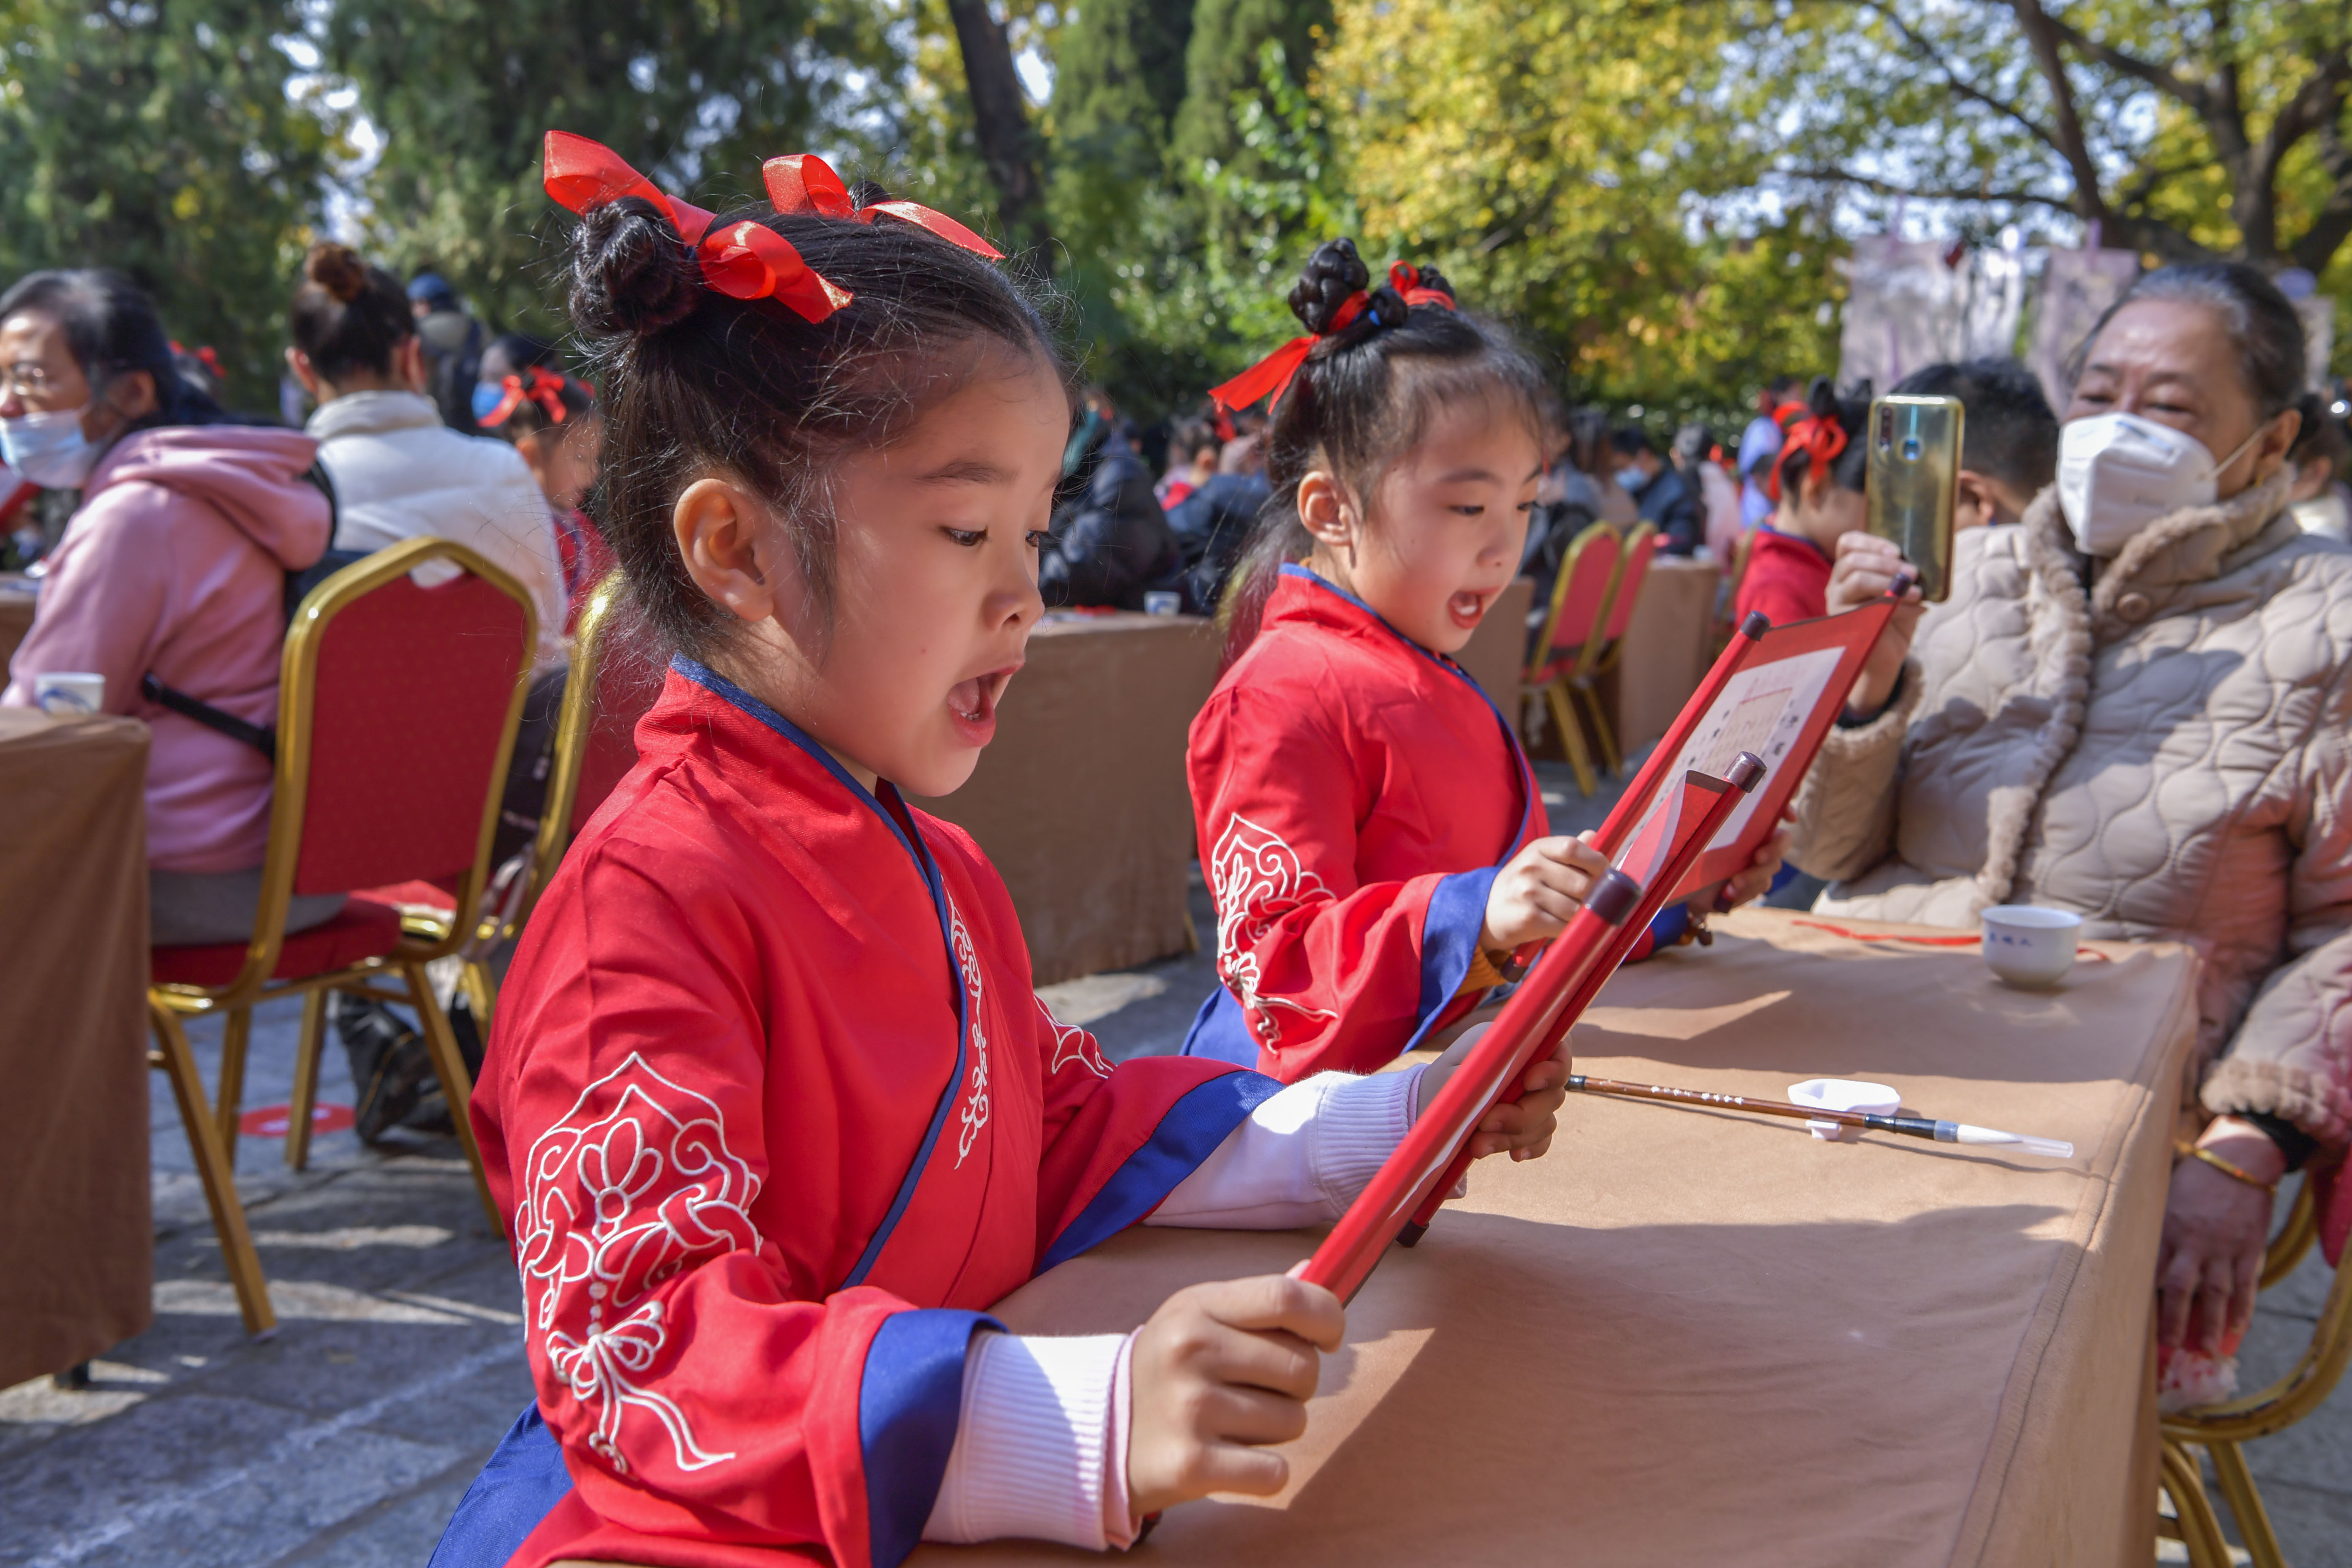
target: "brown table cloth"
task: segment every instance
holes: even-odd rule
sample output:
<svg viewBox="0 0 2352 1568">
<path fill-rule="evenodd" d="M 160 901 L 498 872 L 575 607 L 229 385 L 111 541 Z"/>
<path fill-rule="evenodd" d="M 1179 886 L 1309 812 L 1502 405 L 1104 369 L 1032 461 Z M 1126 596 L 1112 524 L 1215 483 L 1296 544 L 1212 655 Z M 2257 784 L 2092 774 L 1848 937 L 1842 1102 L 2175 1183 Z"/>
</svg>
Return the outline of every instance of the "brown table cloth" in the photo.
<svg viewBox="0 0 2352 1568">
<path fill-rule="evenodd" d="M 0 1188 L 6 1217 L 0 1228 L 0 1387 L 68 1367 L 145 1330 L 152 1319 L 152 1230 L 145 1009 L 148 926 L 143 794 L 148 752 L 147 726 L 121 717 L 55 721 L 33 710 L 0 709 L 0 795 L 8 820 L 0 836 Z"/>
<path fill-rule="evenodd" d="M 1187 904 L 1187 872 L 1194 835 L 1183 763 L 1188 727 L 1213 685 L 1219 654 L 1213 626 L 1201 618 L 1119 614 L 1044 622 L 1030 638 L 1025 667 L 1011 684 L 999 709 L 997 734 L 965 786 L 952 795 L 917 803 L 971 832 L 1004 879 L 1026 934 L 1039 985 L 1187 952 L 1195 939 Z"/>
<path fill-rule="evenodd" d="M 1600 681 L 1601 696 L 1622 755 L 1629 756 L 1662 737 L 1712 664 L 1715 607 L 1722 573 L 1717 563 L 1663 556 L 1654 557 L 1637 597 L 1617 666 Z"/>
<path fill-rule="evenodd" d="M 1392 1249 L 1350 1308 L 1346 1346 L 1326 1361 L 1308 1436 L 1289 1448 L 1293 1483 L 1278 1500 L 1211 1500 L 1171 1510 L 1137 1558 L 1178 1564 L 1595 1563 L 2145 1564 L 2151 1559 L 2155 1489 L 2149 1312 L 2178 1077 L 2193 1032 L 2192 957 L 2181 947 L 2103 945 L 2053 992 L 2011 992 L 1990 978 L 1975 951 L 1842 937 L 1810 917 L 1759 911 L 1730 918 L 1713 949 L 1685 948 L 1622 973 L 1577 1036 L 1580 1068 L 1595 1074 L 1776 1098 L 1815 1075 L 1884 1080 L 1919 1113 L 2074 1141 L 2079 1158 L 2063 1163 L 1874 1134 L 1854 1145 L 1815 1142 L 1799 1122 L 1579 1096 L 1548 1159 L 1523 1165 L 1484 1162 L 1415 1250 Z M 1097 1332 L 1130 1329 L 1182 1284 L 1285 1269 L 1310 1250 L 1314 1236 L 1136 1229 L 1021 1289 L 997 1310 L 1022 1332 Z M 1010 1542 L 918 1552 L 918 1563 L 1075 1562 L 1075 1551 Z"/>
<path fill-rule="evenodd" d="M 5 674 L 15 653 L 30 630 L 37 603 L 37 592 L 31 580 L 19 574 L 0 574 L 0 674 Z"/>
</svg>

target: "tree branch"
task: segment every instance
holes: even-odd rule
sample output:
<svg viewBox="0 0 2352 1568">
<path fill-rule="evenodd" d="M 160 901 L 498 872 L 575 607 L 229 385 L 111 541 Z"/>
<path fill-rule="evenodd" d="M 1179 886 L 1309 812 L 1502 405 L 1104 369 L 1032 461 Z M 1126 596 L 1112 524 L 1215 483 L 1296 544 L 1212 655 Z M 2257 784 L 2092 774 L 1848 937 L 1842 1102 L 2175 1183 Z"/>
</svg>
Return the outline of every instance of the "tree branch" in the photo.
<svg viewBox="0 0 2352 1568">
<path fill-rule="evenodd" d="M 1839 167 L 1832 166 L 1778 170 L 1782 177 L 1816 183 L 1850 184 L 1883 195 L 1927 201 L 1997 202 L 2015 205 L 2035 205 L 2070 213 L 2075 209 L 2067 198 L 2027 191 L 1952 188 L 1902 184 Z"/>
<path fill-rule="evenodd" d="M 2352 236 L 2352 148 L 2346 144 L 2335 121 L 2329 121 L 2317 130 L 2322 164 L 2334 182 L 2329 194 L 2305 233 L 2295 240 L 2289 252 L 2295 263 L 2315 274 L 2325 271 L 2339 247 Z"/>
<path fill-rule="evenodd" d="M 2057 143 L 2076 185 L 2074 209 L 2089 222 L 2105 220 L 2108 213 L 2099 184 L 2099 171 L 2088 152 L 2071 82 L 2058 47 L 2063 26 L 2035 0 L 2011 0 L 2012 10 L 2025 34 L 2052 95 L 2056 121 Z"/>
<path fill-rule="evenodd" d="M 1946 85 L 1958 95 L 1979 103 L 2012 121 L 2040 141 L 2063 155 L 2064 151 L 2052 131 L 2016 104 L 1999 98 L 1964 79 L 1931 39 L 1917 32 L 1891 7 L 1871 0 L 1860 0 L 1863 8 L 1877 15 L 1893 26 L 1923 59 L 1942 74 Z"/>
<path fill-rule="evenodd" d="M 2121 74 L 2136 79 L 2179 100 L 2204 118 L 2210 109 L 2205 86 L 2183 78 L 2168 67 L 2144 60 L 2089 37 L 2031 0 L 2016 0 L 2021 22 L 2027 22 L 2030 37 L 2034 28 L 2024 14 L 2030 8 L 2055 38 L 2083 55 Z"/>
</svg>

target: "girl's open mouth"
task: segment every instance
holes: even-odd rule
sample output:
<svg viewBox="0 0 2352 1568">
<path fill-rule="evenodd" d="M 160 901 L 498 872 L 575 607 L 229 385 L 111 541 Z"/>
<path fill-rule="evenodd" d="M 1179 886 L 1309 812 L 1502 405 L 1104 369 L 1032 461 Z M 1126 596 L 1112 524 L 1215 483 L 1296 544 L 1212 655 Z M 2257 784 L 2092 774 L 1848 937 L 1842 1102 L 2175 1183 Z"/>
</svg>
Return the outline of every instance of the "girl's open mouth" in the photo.
<svg viewBox="0 0 2352 1568">
<path fill-rule="evenodd" d="M 1448 614 L 1457 626 L 1466 629 L 1475 628 L 1480 622 L 1488 605 L 1496 595 L 1491 593 L 1463 591 L 1451 595 L 1447 604 Z"/>
<path fill-rule="evenodd" d="M 997 704 L 1007 683 L 1021 666 L 1015 664 L 959 682 L 948 693 L 947 705 L 953 719 L 973 744 L 985 745 L 993 736 Z"/>
</svg>

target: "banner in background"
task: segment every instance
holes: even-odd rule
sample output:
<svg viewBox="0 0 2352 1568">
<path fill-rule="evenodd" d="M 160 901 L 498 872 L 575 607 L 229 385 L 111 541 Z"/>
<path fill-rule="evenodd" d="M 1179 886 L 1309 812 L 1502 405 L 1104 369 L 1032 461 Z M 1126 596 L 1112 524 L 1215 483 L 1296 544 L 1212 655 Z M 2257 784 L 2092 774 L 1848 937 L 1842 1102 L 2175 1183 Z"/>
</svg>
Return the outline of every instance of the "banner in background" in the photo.
<svg viewBox="0 0 2352 1568">
<path fill-rule="evenodd" d="M 2054 410 L 2062 414 L 2072 397 L 2064 365 L 2106 309 L 2140 271 L 2137 252 L 2095 248 L 2077 250 L 2053 249 L 2048 253 L 2038 300 L 2032 345 L 2027 361 Z"/>
<path fill-rule="evenodd" d="M 1850 387 L 1867 377 L 1880 394 L 1924 366 L 1938 363 L 2013 355 L 2025 289 L 2025 258 L 2012 232 L 2000 249 L 1958 250 L 1946 241 L 1907 242 L 1887 236 L 1857 240 L 1852 261 L 1843 264 L 1851 280 L 1842 324 L 1840 384 Z"/>
</svg>

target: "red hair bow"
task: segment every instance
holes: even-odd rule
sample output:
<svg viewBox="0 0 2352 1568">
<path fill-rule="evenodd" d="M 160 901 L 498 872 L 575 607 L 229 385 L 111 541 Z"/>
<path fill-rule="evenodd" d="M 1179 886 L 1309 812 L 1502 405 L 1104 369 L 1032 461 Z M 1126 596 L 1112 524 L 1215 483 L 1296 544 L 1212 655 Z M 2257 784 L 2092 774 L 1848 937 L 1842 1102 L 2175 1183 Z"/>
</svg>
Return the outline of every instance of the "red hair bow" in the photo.
<svg viewBox="0 0 2352 1568">
<path fill-rule="evenodd" d="M 1279 402 L 1316 344 L 1350 327 L 1370 304 L 1370 295 L 1360 289 L 1344 300 L 1326 331 L 1295 338 L 1237 376 L 1211 390 L 1209 395 L 1218 407 L 1239 410 L 1270 395 L 1270 406 Z"/>
<path fill-rule="evenodd" d="M 681 237 L 694 248 L 707 283 L 716 290 L 740 300 L 775 299 L 809 321 L 821 321 L 854 298 L 814 271 L 788 241 L 759 223 L 740 221 L 714 231 L 715 215 L 663 193 L 607 147 L 586 138 L 551 129 L 544 141 L 544 186 L 551 199 L 579 215 L 604 203 L 626 197 L 643 198 L 667 214 Z"/>
<path fill-rule="evenodd" d="M 843 180 L 826 161 L 815 154 L 801 153 L 771 158 L 763 166 L 763 179 L 772 205 L 779 214 L 814 213 L 820 216 L 872 224 L 876 216 L 885 214 L 921 226 L 960 247 L 992 260 L 1003 260 L 1003 254 L 969 227 L 937 211 L 909 201 L 889 200 L 861 207 L 856 206 Z"/>
<path fill-rule="evenodd" d="M 1826 475 L 1831 466 L 1849 445 L 1849 435 L 1834 416 L 1825 417 L 1808 416 L 1789 428 L 1780 452 L 1769 470 L 1766 492 L 1776 504 L 1781 500 L 1781 468 L 1790 456 L 1801 450 L 1809 454 L 1809 473 Z"/>
<path fill-rule="evenodd" d="M 1455 302 L 1451 293 L 1444 289 L 1423 286 L 1422 269 L 1413 264 L 1400 260 L 1392 263 L 1389 272 L 1390 283 L 1410 306 L 1436 305 L 1450 310 L 1455 309 Z"/>
<path fill-rule="evenodd" d="M 562 425 L 569 414 L 562 396 L 565 378 L 533 365 L 526 373 L 505 375 L 501 384 L 502 400 L 488 414 L 477 419 L 478 427 L 495 428 L 504 423 L 526 398 L 537 405 L 554 425 Z"/>
</svg>

